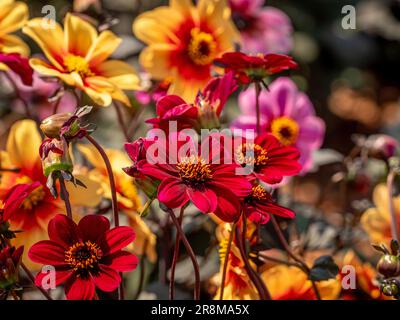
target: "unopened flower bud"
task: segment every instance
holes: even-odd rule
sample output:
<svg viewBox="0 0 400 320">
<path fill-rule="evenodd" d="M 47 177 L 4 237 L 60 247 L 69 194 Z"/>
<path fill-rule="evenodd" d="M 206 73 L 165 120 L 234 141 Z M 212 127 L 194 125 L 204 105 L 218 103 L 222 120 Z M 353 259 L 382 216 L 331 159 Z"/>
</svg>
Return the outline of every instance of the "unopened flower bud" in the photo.
<svg viewBox="0 0 400 320">
<path fill-rule="evenodd" d="M 386 254 L 382 256 L 377 265 L 377 268 L 378 272 L 387 278 L 395 277 L 400 275 L 400 261 L 399 257 L 392 255 Z"/>
<path fill-rule="evenodd" d="M 399 288 L 400 284 L 398 280 L 396 279 L 390 279 L 388 280 L 384 280 L 381 284 L 381 290 L 384 295 L 389 296 L 398 296 L 399 292 L 400 292 Z"/>
<path fill-rule="evenodd" d="M 53 172 L 57 171 L 61 171 L 72 172 L 73 170 L 73 165 L 72 160 L 70 156 L 68 146 L 66 142 L 61 140 L 55 139 L 50 140 L 45 143 L 49 146 L 47 151 L 42 161 L 44 175 L 47 177 Z"/>
<path fill-rule="evenodd" d="M 67 121 L 71 118 L 72 114 L 70 113 L 59 113 L 61 114 L 56 114 L 49 117 L 43 120 L 40 126 L 40 128 L 45 135 L 50 138 L 59 138 L 60 136 L 60 131 L 62 127 L 65 123 Z"/>
</svg>

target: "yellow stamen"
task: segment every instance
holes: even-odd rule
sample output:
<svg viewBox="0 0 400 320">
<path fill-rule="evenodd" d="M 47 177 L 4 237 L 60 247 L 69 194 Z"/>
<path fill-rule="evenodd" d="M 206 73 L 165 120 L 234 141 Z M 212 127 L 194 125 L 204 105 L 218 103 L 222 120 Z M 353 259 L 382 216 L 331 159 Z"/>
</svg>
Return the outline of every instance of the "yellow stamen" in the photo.
<svg viewBox="0 0 400 320">
<path fill-rule="evenodd" d="M 284 116 L 274 120 L 271 125 L 271 132 L 282 144 L 287 146 L 295 144 L 297 140 L 299 132 L 299 126 L 297 122 L 291 118 Z"/>
<path fill-rule="evenodd" d="M 82 77 L 89 77 L 94 75 L 94 74 L 91 70 L 87 61 L 83 57 L 74 55 L 69 55 L 64 59 L 64 64 L 67 69 L 69 73 L 75 72 L 79 73 Z"/>
<path fill-rule="evenodd" d="M 43 186 L 39 186 L 35 189 L 25 198 L 20 207 L 21 207 L 26 210 L 31 210 L 41 202 L 44 198 L 46 194 L 44 189 Z M 30 178 L 26 176 L 22 176 L 22 177 L 17 178 L 15 182 L 17 184 L 29 184 L 33 182 Z"/>
<path fill-rule="evenodd" d="M 188 54 L 191 59 L 195 64 L 200 65 L 206 65 L 211 64 L 215 57 L 215 53 L 217 48 L 217 44 L 213 36 L 209 33 L 203 32 L 198 28 L 193 28 L 191 31 L 191 37 L 192 37 L 188 46 Z"/>
<path fill-rule="evenodd" d="M 78 242 L 71 246 L 65 253 L 65 262 L 69 264 L 75 271 L 85 271 L 89 269 L 92 269 L 96 267 L 98 262 L 102 256 L 102 252 L 98 245 L 89 241 L 83 242 Z"/>
<path fill-rule="evenodd" d="M 268 155 L 267 150 L 266 150 L 259 145 L 252 143 L 244 143 L 240 146 L 239 146 L 236 152 L 237 160 L 240 164 L 244 165 L 253 166 L 262 166 L 267 165 L 268 159 Z"/>
<path fill-rule="evenodd" d="M 212 178 L 212 172 L 211 174 L 210 164 L 206 164 L 205 160 L 200 157 L 192 155 L 192 156 L 182 158 L 179 164 L 176 165 L 179 171 L 179 175 L 184 182 L 193 183 L 202 183 Z"/>
<path fill-rule="evenodd" d="M 264 187 L 260 185 L 258 185 L 252 188 L 252 192 L 250 196 L 252 199 L 262 201 L 262 200 L 266 200 L 268 198 L 268 194 Z"/>
</svg>

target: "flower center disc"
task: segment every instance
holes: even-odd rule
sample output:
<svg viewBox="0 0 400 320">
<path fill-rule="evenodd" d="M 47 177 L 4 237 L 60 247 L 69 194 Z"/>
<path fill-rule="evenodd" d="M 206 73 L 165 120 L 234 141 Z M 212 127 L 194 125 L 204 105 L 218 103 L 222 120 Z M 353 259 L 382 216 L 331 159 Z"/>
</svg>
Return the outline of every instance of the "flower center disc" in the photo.
<svg viewBox="0 0 400 320">
<path fill-rule="evenodd" d="M 260 185 L 256 185 L 258 186 L 252 187 L 252 194 L 251 192 L 250 198 L 254 199 L 255 200 L 261 201 L 269 199 L 268 198 L 268 194 L 264 187 Z"/>
<path fill-rule="evenodd" d="M 65 67 L 67 68 L 68 72 L 72 73 L 73 72 L 79 73 L 82 77 L 87 77 L 92 76 L 94 75 L 90 69 L 88 62 L 82 57 L 80 56 L 73 55 L 69 55 L 65 58 L 64 63 Z"/>
<path fill-rule="evenodd" d="M 102 256 L 101 250 L 97 244 L 95 244 L 88 240 L 89 241 L 83 242 L 78 242 L 69 248 L 65 253 L 65 262 L 69 264 L 75 271 L 85 271 L 92 270 L 96 268 L 98 263 Z"/>
<path fill-rule="evenodd" d="M 39 186 L 31 192 L 24 200 L 21 205 L 21 209 L 22 208 L 26 210 L 31 210 L 36 206 L 44 199 L 46 194 L 44 189 L 43 186 Z M 26 176 L 22 176 L 22 177 L 17 178 L 15 182 L 17 184 L 29 184 L 33 182 L 30 178 Z"/>
<path fill-rule="evenodd" d="M 297 140 L 299 132 L 299 127 L 296 121 L 288 117 L 281 117 L 274 120 L 271 125 L 271 131 L 274 136 L 285 146 L 294 145 Z"/>
<path fill-rule="evenodd" d="M 268 155 L 267 151 L 259 145 L 252 143 L 244 143 L 240 146 L 239 146 L 236 153 L 237 161 L 242 165 L 252 166 L 257 167 L 267 165 L 268 159 Z"/>
<path fill-rule="evenodd" d="M 192 155 L 192 156 L 182 158 L 180 162 L 177 166 L 179 173 L 180 178 L 185 182 L 191 184 L 196 184 L 203 183 L 207 181 L 213 177 L 211 172 L 210 165 L 206 164 L 205 160 L 200 157 Z"/>
<path fill-rule="evenodd" d="M 191 31 L 191 39 L 188 46 L 188 54 L 190 58 L 195 64 L 200 65 L 206 65 L 211 64 L 215 57 L 215 53 L 217 46 L 213 36 L 209 33 L 203 32 L 198 28 L 193 28 Z"/>
</svg>

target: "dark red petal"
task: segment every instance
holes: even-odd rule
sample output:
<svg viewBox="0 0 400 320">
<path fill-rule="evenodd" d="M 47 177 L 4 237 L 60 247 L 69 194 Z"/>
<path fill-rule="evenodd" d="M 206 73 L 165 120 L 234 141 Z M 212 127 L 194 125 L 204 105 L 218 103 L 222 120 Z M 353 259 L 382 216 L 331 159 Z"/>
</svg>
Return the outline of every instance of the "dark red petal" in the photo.
<svg viewBox="0 0 400 320">
<path fill-rule="evenodd" d="M 96 286 L 97 287 L 101 290 L 107 292 L 111 292 L 117 289 L 121 281 L 121 278 L 117 271 L 116 271 L 109 267 L 104 265 L 99 265 L 100 270 L 98 274 L 94 276 L 93 275 L 93 280 Z"/>
<path fill-rule="evenodd" d="M 95 285 L 93 279 L 90 277 L 83 279 L 82 277 L 78 277 L 72 276 L 67 281 L 65 286 L 65 290 L 66 296 L 68 300 L 93 300 L 95 293 Z"/>
<path fill-rule="evenodd" d="M 3 206 L 3 221 L 7 221 L 12 215 L 15 211 L 19 209 L 23 201 L 28 197 L 30 193 L 42 184 L 38 181 L 31 184 L 20 184 L 16 185 L 9 190 L 5 196 L 3 200 L 4 205 Z"/>
<path fill-rule="evenodd" d="M 112 229 L 107 231 L 99 241 L 99 244 L 105 256 L 113 253 L 125 247 L 134 241 L 135 237 L 135 234 L 132 228 L 124 226 L 116 227 Z"/>
<path fill-rule="evenodd" d="M 240 216 L 241 211 L 241 207 L 240 203 L 235 195 L 229 191 L 225 189 L 218 189 L 217 196 L 218 206 L 214 213 L 219 218 L 224 221 L 229 223 L 237 221 Z"/>
<path fill-rule="evenodd" d="M 102 264 L 104 264 L 113 269 L 119 272 L 123 272 L 130 271 L 136 269 L 136 268 L 138 264 L 138 258 L 134 255 L 129 252 L 125 251 L 119 251 L 107 256 L 102 260 Z"/>
<path fill-rule="evenodd" d="M 203 213 L 211 213 L 215 211 L 217 207 L 218 204 L 217 197 L 213 190 L 208 189 L 200 190 L 196 190 L 188 187 L 187 192 L 188 194 L 190 199 L 195 206 Z"/>
<path fill-rule="evenodd" d="M 266 224 L 270 219 L 269 213 L 261 211 L 256 208 L 252 206 L 248 206 L 246 209 L 246 214 L 249 220 L 250 220 L 255 223 L 264 224 Z"/>
<path fill-rule="evenodd" d="M 110 229 L 110 222 L 106 217 L 97 215 L 89 215 L 82 218 L 78 224 L 79 231 L 85 241 L 88 240 L 97 243 L 98 240 L 106 231 Z"/>
<path fill-rule="evenodd" d="M 48 233 L 50 240 L 54 241 L 60 244 L 66 248 L 68 248 L 72 245 L 80 240 L 81 236 L 78 228 L 76 224 L 70 219 L 67 216 L 59 214 L 54 217 L 49 223 L 48 228 Z"/>
<path fill-rule="evenodd" d="M 157 115 L 161 117 L 169 110 L 179 105 L 187 104 L 186 103 L 183 99 L 176 95 L 168 95 L 159 99 L 156 104 L 156 111 Z"/>
<path fill-rule="evenodd" d="M 56 273 L 55 285 L 57 286 L 63 283 L 73 274 L 71 270 L 66 269 L 64 270 L 60 270 L 56 269 L 55 273 Z M 43 281 L 46 276 L 49 276 L 49 272 L 45 272 L 39 271 L 36 276 L 35 279 L 35 285 L 38 286 L 42 287 Z M 45 284 L 49 284 L 46 277 Z"/>
<path fill-rule="evenodd" d="M 47 265 L 52 265 L 56 266 L 66 265 L 65 260 L 65 248 L 53 241 L 48 240 L 44 240 L 37 243 L 33 245 L 30 249 L 28 253 L 28 257 L 34 262 Z"/>
<path fill-rule="evenodd" d="M 185 184 L 182 183 L 182 181 L 176 178 L 167 178 L 161 182 L 158 188 L 158 200 L 164 204 L 168 207 L 172 209 L 181 207 L 189 201 L 189 197 L 186 191 L 187 188 Z"/>
</svg>

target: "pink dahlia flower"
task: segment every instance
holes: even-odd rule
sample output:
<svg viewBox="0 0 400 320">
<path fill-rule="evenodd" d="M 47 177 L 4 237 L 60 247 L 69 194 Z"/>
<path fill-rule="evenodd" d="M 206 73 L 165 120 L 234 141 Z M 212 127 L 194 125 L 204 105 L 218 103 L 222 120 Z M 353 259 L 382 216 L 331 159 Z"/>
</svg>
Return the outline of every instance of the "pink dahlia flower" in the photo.
<svg viewBox="0 0 400 320">
<path fill-rule="evenodd" d="M 284 145 L 297 147 L 300 152 L 300 157 L 299 161 L 302 166 L 302 173 L 309 171 L 312 165 L 312 153 L 321 147 L 325 132 L 325 125 L 322 119 L 316 116 L 313 105 L 305 93 L 300 92 L 294 82 L 288 78 L 283 77 L 276 80 L 269 86 L 269 91 L 263 90 L 260 95 L 259 99 L 260 103 L 260 120 L 261 132 L 270 132 Z M 239 95 L 239 105 L 241 110 L 241 114 L 232 124 L 232 128 L 247 129 L 253 129 L 255 132 L 257 124 L 255 88 L 250 88 Z"/>
<path fill-rule="evenodd" d="M 293 45 L 292 34 L 293 31 L 291 22 L 288 16 L 280 10 L 272 7 L 263 7 L 264 0 L 230 0 L 229 2 L 231 7 L 233 19 L 242 36 L 243 50 L 248 53 L 287 53 L 291 50 Z"/>
</svg>

